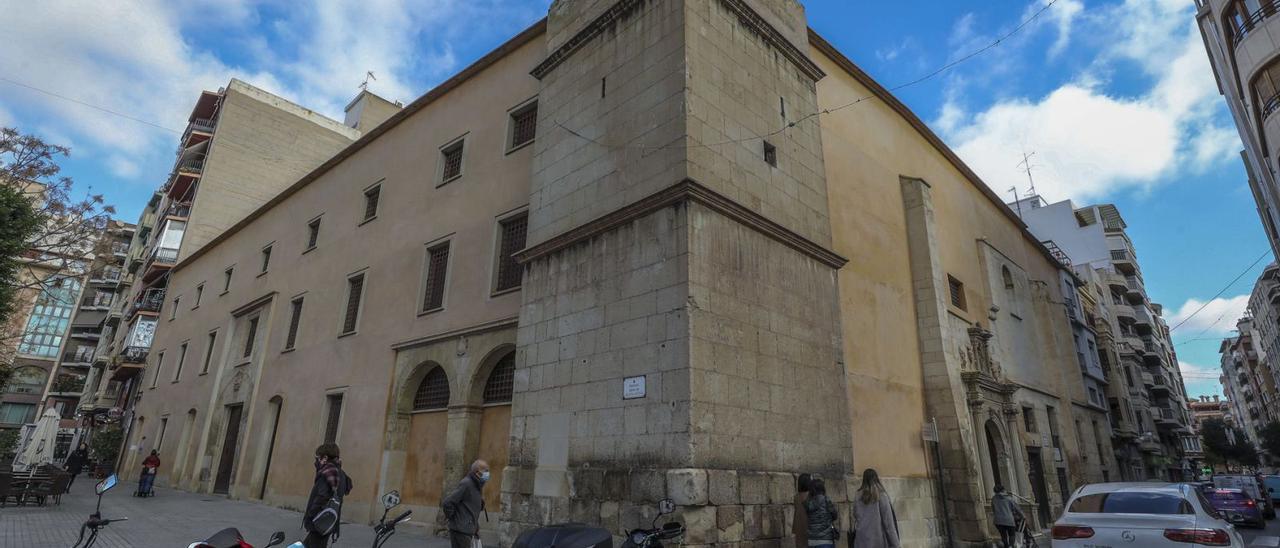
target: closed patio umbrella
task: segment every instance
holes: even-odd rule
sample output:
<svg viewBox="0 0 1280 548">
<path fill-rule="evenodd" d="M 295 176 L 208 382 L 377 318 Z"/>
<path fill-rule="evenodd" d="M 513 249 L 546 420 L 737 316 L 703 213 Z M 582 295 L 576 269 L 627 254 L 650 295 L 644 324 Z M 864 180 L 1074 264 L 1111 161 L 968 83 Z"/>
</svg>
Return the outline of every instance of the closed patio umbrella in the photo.
<svg viewBox="0 0 1280 548">
<path fill-rule="evenodd" d="M 24 470 L 33 470 L 37 466 L 54 463 L 54 453 L 61 416 L 53 409 L 49 409 L 37 420 L 35 428 L 23 451 L 19 454 L 14 467 Z"/>
</svg>

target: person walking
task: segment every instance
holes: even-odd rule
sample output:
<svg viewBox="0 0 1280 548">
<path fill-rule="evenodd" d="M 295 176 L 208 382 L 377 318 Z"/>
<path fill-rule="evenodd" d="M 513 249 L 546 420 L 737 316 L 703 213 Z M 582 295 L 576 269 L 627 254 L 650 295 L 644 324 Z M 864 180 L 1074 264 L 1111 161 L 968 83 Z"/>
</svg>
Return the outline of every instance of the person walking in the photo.
<svg viewBox="0 0 1280 548">
<path fill-rule="evenodd" d="M 797 483 L 797 492 L 794 497 L 793 512 L 793 526 L 792 531 L 795 538 L 795 544 L 796 548 L 804 548 L 807 544 L 808 539 L 807 534 L 808 523 L 807 516 L 804 504 L 809 498 L 811 475 L 807 473 L 803 473 L 798 476 Z"/>
<path fill-rule="evenodd" d="M 161 461 L 158 456 L 158 450 L 152 450 L 149 455 L 142 463 L 143 468 L 140 478 L 138 493 L 141 496 L 146 496 L 152 494 L 153 486 Z"/>
<path fill-rule="evenodd" d="M 482 460 L 477 460 L 471 466 L 468 473 L 458 484 L 450 494 L 443 499 L 441 507 L 446 518 L 452 548 L 480 548 L 479 525 L 479 516 L 485 509 L 482 493 L 483 488 L 490 478 L 489 464 Z"/>
<path fill-rule="evenodd" d="M 83 469 L 88 462 L 89 454 L 87 443 L 81 442 L 76 450 L 74 450 L 65 462 L 65 467 L 70 476 L 67 486 L 66 492 L 69 493 L 72 485 L 79 474 L 82 473 Z"/>
<path fill-rule="evenodd" d="M 835 505 L 827 496 L 825 490 L 825 483 L 820 479 L 810 479 L 808 496 L 803 505 L 805 512 L 807 527 L 806 537 L 808 547 L 833 548 L 839 536 L 839 518 L 838 511 Z"/>
<path fill-rule="evenodd" d="M 316 447 L 314 464 L 316 471 L 313 487 L 309 496 L 303 519 L 303 527 L 308 533 L 302 542 L 305 548 L 323 548 L 327 546 L 330 539 L 339 535 L 339 526 L 336 522 L 331 531 L 326 532 L 318 531 L 313 523 L 313 519 L 327 507 L 332 499 L 338 501 L 340 510 L 341 501 L 352 489 L 352 481 L 342 469 L 339 446 L 332 443 L 326 443 Z"/>
<path fill-rule="evenodd" d="M 896 517 L 891 500 L 880 481 L 876 470 L 868 468 L 862 473 L 862 483 L 855 496 L 852 507 L 854 530 L 850 543 L 853 548 L 901 548 Z"/>
<path fill-rule="evenodd" d="M 996 485 L 994 489 L 994 496 L 992 500 L 993 518 L 1001 538 L 1001 545 L 1005 548 L 1011 548 L 1016 540 L 1016 525 L 1018 520 L 1023 519 L 1023 515 L 1016 502 L 1007 492 L 1002 485 Z"/>
</svg>

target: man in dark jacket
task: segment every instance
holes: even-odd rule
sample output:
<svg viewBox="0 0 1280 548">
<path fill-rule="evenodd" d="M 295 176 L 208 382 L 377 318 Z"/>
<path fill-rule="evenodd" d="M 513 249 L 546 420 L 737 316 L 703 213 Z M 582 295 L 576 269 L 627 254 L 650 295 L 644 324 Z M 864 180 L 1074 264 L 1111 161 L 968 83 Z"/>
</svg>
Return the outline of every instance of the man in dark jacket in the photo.
<svg viewBox="0 0 1280 548">
<path fill-rule="evenodd" d="M 489 465 L 484 460 L 477 460 L 471 465 L 469 473 L 459 483 L 450 494 L 443 499 L 441 507 L 447 521 L 452 548 L 471 548 L 474 541 L 479 539 L 479 515 L 485 511 L 482 490 L 490 475 Z"/>
<path fill-rule="evenodd" d="M 314 530 L 312 523 L 314 517 L 324 509 L 329 500 L 336 498 L 339 502 L 352 490 L 352 482 L 342 469 L 338 445 L 331 443 L 319 445 L 315 453 L 316 477 L 306 507 L 303 526 L 309 532 L 302 544 L 307 548 L 323 548 L 328 545 L 329 535 L 324 535 Z M 331 536 L 337 536 L 338 530 L 336 526 Z"/>
</svg>

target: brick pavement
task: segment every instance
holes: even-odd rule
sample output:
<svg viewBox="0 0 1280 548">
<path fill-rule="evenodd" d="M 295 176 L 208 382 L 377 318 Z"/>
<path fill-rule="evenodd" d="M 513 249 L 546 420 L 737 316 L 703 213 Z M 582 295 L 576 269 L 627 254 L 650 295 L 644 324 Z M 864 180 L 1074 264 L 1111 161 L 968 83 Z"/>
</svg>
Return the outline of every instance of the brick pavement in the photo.
<svg viewBox="0 0 1280 548">
<path fill-rule="evenodd" d="M 102 515 L 107 518 L 129 517 L 128 521 L 110 524 L 100 535 L 95 548 L 156 547 L 183 547 L 231 525 L 238 528 L 250 543 L 261 547 L 274 531 L 285 531 L 288 544 L 301 538 L 301 513 L 253 503 L 231 500 L 218 496 L 195 494 L 156 487 L 156 497 L 141 499 L 130 496 L 136 488 L 135 482 L 123 482 L 102 498 Z M 93 481 L 82 475 L 60 506 L 0 508 L 0 546 L 32 548 L 68 548 L 76 541 L 80 525 L 93 510 L 96 499 L 93 492 Z M 410 525 L 400 527 L 385 548 L 442 548 L 449 545 L 447 540 L 429 536 L 424 529 Z M 372 545 L 373 533 L 370 527 L 360 524 L 344 524 L 341 539 L 335 546 L 360 548 Z"/>
</svg>

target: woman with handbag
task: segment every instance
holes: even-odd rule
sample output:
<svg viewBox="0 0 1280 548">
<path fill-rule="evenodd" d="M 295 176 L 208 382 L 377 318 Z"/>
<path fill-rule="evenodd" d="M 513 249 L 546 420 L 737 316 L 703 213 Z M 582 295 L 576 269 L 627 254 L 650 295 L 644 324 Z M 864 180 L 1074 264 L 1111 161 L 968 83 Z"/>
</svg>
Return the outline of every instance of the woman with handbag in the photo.
<svg viewBox="0 0 1280 548">
<path fill-rule="evenodd" d="M 817 548 L 834 548 L 836 541 L 839 537 L 839 518 L 838 511 L 835 505 L 826 495 L 824 482 L 820 479 L 810 479 L 808 498 L 803 503 L 807 524 L 807 546 Z"/>
<path fill-rule="evenodd" d="M 873 469 L 868 468 L 863 472 L 861 486 L 855 495 L 852 508 L 854 527 L 851 533 L 849 543 L 852 548 L 901 548 L 896 517 L 890 498 L 879 480 L 878 473 Z"/>
</svg>

